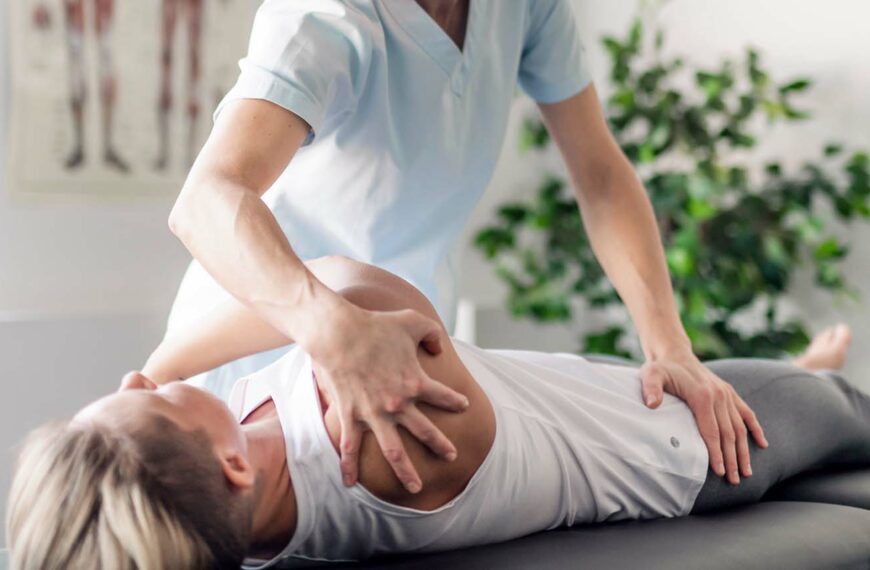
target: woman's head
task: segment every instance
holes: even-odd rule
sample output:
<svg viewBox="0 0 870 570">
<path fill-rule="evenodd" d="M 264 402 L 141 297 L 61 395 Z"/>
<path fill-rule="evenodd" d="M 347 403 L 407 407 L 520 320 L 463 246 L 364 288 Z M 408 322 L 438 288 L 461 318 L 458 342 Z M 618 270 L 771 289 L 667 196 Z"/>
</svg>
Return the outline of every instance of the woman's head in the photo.
<svg viewBox="0 0 870 570">
<path fill-rule="evenodd" d="M 254 494 L 254 473 L 247 461 L 245 439 L 228 409 L 216 398 L 195 388 L 178 383 L 156 389 L 125 389 L 83 408 L 71 421 L 46 425 L 30 435 L 22 448 L 10 496 L 6 530 L 14 568 L 86 568 L 141 569 L 220 567 L 238 566 L 250 545 Z"/>
</svg>

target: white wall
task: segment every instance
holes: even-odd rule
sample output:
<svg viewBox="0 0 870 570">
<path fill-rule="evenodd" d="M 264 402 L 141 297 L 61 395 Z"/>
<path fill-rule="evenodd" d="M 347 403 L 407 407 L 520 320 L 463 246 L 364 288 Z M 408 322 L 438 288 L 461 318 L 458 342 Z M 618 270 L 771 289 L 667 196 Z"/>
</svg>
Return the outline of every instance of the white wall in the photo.
<svg viewBox="0 0 870 570">
<path fill-rule="evenodd" d="M 817 113 L 812 121 L 786 129 L 775 129 L 766 135 L 767 142 L 756 155 L 759 161 L 765 156 L 784 157 L 789 164 L 816 155 L 826 140 L 835 139 L 870 150 L 870 33 L 866 30 L 870 17 L 870 4 L 864 0 L 734 0 L 727 2 L 711 0 L 670 0 L 661 12 L 661 21 L 667 31 L 669 51 L 686 55 L 689 62 L 713 66 L 724 56 L 739 57 L 745 45 L 757 46 L 778 80 L 806 75 L 816 80 L 816 87 L 800 100 Z M 846 371 L 857 381 L 870 387 L 870 318 L 870 226 L 842 232 L 853 248 L 846 274 L 863 293 L 864 303 L 833 305 L 827 295 L 814 293 L 810 278 L 801 279 L 792 292 L 793 303 L 816 327 L 843 319 L 856 330 L 856 343 Z M 523 325 L 507 323 L 489 307 L 501 307 L 505 290 L 476 251 L 468 250 L 462 262 L 462 291 L 467 298 L 482 307 L 480 342 L 519 345 L 533 341 L 568 348 L 577 346 L 569 327 L 549 332 Z M 477 229 L 489 221 L 496 205 L 512 198 L 533 195 L 544 172 L 560 168 L 556 156 L 536 157 L 518 153 L 516 133 L 522 118 L 534 113 L 534 106 L 522 99 L 515 104 L 513 120 L 499 165 L 489 189 L 472 218 L 463 239 L 467 244 Z M 607 92 L 607 60 L 599 39 L 605 32 L 623 37 L 635 12 L 636 0 L 611 0 L 607 2 L 572 0 L 599 92 Z"/>
<path fill-rule="evenodd" d="M 0 313 L 77 314 L 164 311 L 173 294 L 187 257 L 186 252 L 167 229 L 166 223 L 173 192 L 168 192 L 162 197 L 115 203 L 87 199 L 58 202 L 24 202 L 13 197 L 8 187 L 6 146 L 9 121 L 10 89 L 7 39 L 4 32 L 0 37 L 0 130 L 3 140 L 0 147 L 0 295 Z M 65 78 L 58 79 L 65 87 Z"/>
<path fill-rule="evenodd" d="M 49 419 L 68 415 L 90 400 L 115 388 L 123 372 L 142 363 L 160 338 L 166 314 L 187 261 L 187 253 L 169 232 L 165 223 L 171 204 L 171 191 L 165 198 L 109 204 L 92 201 L 68 201 L 64 203 L 16 203 L 7 185 L 7 137 L 10 115 L 9 71 L 4 2 L 0 2 L 0 100 L 0 513 L 4 514 L 14 446 L 28 430 Z M 5 530 L 0 529 L 0 547 L 5 544 Z"/>
</svg>

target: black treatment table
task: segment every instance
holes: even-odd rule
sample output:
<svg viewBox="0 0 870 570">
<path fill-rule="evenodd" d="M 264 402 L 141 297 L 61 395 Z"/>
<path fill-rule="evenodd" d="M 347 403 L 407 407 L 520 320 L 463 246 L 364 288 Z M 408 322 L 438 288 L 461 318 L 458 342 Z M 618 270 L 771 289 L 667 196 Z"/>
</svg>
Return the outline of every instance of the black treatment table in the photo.
<svg viewBox="0 0 870 570">
<path fill-rule="evenodd" d="M 759 570 L 784 569 L 795 570 L 870 569 L 870 470 L 813 473 L 788 481 L 771 490 L 763 502 L 712 514 L 666 519 L 577 526 L 545 532 L 503 543 L 441 553 L 376 559 L 356 564 L 329 564 L 324 568 L 413 570 L 532 569 L 634 569 L 655 570 L 712 569 Z"/>
<path fill-rule="evenodd" d="M 799 570 L 870 569 L 870 470 L 811 474 L 786 482 L 770 491 L 764 502 L 713 514 L 680 518 L 578 526 L 541 533 L 503 543 L 441 553 L 374 559 L 364 563 L 318 565 L 327 569 L 452 570 L 503 569 L 712 570 Z M 7 570 L 7 552 L 0 550 L 0 570 Z M 300 567 L 298 559 L 291 564 L 294 569 Z"/>
</svg>

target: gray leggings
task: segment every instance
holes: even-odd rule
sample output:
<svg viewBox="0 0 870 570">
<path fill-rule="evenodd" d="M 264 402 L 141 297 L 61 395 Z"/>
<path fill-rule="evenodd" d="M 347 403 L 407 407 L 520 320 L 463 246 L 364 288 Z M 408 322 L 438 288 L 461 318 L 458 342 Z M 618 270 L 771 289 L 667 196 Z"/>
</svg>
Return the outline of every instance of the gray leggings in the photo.
<svg viewBox="0 0 870 570">
<path fill-rule="evenodd" d="M 694 503 L 692 513 L 700 513 L 759 501 L 766 492 L 779 482 L 801 473 L 826 467 L 870 466 L 870 397 L 836 374 L 828 372 L 812 373 L 783 361 L 760 359 L 728 359 L 705 362 L 707 366 L 722 379 L 730 383 L 756 414 L 770 446 L 762 450 L 750 439 L 749 446 L 753 476 L 742 478 L 739 485 L 734 486 L 708 469 L 707 478 Z M 636 364 L 607 357 L 591 356 L 592 360 L 636 366 Z"/>
<path fill-rule="evenodd" d="M 836 374 L 827 372 L 811 373 L 786 362 L 757 359 L 732 359 L 707 362 L 707 366 L 722 379 L 730 383 L 757 415 L 770 446 L 763 450 L 750 441 L 750 453 L 753 475 L 734 486 L 708 469 L 707 478 L 691 511 L 697 513 L 758 501 L 775 484 L 797 474 L 826 467 L 836 467 L 870 465 L 870 397 Z"/>
</svg>

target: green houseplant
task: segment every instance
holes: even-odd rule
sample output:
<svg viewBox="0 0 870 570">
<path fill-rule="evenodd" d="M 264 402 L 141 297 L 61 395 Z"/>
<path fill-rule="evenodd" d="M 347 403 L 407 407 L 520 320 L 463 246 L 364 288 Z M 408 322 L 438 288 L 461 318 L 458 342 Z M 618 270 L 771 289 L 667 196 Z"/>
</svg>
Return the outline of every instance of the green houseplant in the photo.
<svg viewBox="0 0 870 570">
<path fill-rule="evenodd" d="M 800 78 L 778 84 L 763 66 L 758 53 L 749 48 L 740 62 L 727 60 L 713 70 L 691 67 L 679 58 L 664 57 L 662 30 L 647 40 L 644 21 L 638 17 L 625 38 L 606 37 L 602 40 L 611 61 L 612 94 L 606 102 L 606 114 L 615 137 L 642 177 L 656 212 L 682 321 L 699 357 L 756 356 L 774 357 L 801 349 L 808 340 L 805 324 L 798 318 L 784 319 L 780 301 L 798 268 L 811 267 L 818 287 L 839 296 L 855 296 L 840 271 L 849 249 L 829 231 L 832 218 L 844 223 L 870 218 L 870 177 L 867 153 L 845 152 L 840 144 L 827 143 L 816 158 L 793 172 L 775 160 L 751 169 L 745 155 L 772 124 L 802 121 L 810 115 L 793 104 L 793 97 L 811 88 L 811 80 Z M 498 209 L 494 222 L 477 233 L 474 244 L 492 262 L 499 277 L 509 286 L 508 305 L 512 315 L 541 322 L 571 321 L 579 301 L 586 311 L 604 310 L 622 303 L 592 254 L 576 204 L 563 179 L 549 175 L 532 199 L 506 203 Z M 579 351 L 635 356 L 627 347 L 628 315 L 621 322 L 584 335 Z M 521 143 L 531 150 L 548 148 L 549 136 L 539 119 L 529 119 L 524 126 Z"/>
</svg>

